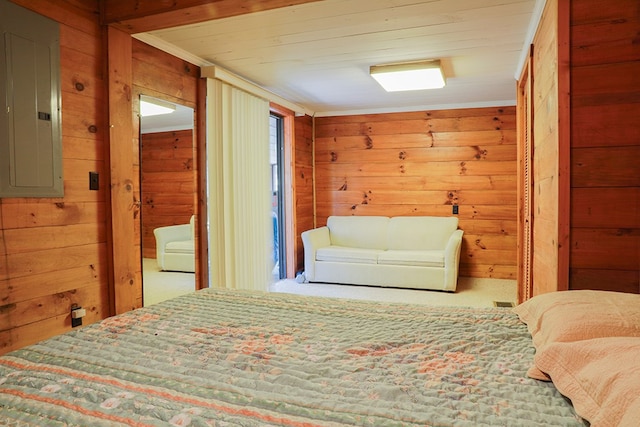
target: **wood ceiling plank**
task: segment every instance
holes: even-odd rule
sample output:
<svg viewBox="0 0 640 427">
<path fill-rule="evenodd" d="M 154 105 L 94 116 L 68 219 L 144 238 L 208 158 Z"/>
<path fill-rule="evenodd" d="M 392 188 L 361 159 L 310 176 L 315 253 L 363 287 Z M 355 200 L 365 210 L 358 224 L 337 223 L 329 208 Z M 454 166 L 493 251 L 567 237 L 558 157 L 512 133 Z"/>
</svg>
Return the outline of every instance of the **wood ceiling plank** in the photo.
<svg viewBox="0 0 640 427">
<path fill-rule="evenodd" d="M 102 13 L 104 24 L 111 25 L 123 31 L 131 34 L 196 23 L 267 10 L 313 2 L 320 0 L 188 0 L 142 0 L 134 2 L 127 0 L 104 0 Z"/>
</svg>

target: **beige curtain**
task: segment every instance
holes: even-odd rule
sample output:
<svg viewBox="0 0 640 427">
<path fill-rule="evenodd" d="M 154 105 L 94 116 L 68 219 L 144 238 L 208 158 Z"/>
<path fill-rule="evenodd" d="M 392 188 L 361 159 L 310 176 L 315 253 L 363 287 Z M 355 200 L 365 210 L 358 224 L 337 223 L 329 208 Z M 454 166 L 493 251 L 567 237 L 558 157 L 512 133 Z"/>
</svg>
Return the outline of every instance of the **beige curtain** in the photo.
<svg viewBox="0 0 640 427">
<path fill-rule="evenodd" d="M 216 79 L 208 78 L 207 83 L 207 158 L 209 230 L 209 251 L 210 287 L 267 290 L 270 279 L 271 267 L 270 259 L 272 234 L 270 185 L 269 130 L 269 102 Z"/>
</svg>

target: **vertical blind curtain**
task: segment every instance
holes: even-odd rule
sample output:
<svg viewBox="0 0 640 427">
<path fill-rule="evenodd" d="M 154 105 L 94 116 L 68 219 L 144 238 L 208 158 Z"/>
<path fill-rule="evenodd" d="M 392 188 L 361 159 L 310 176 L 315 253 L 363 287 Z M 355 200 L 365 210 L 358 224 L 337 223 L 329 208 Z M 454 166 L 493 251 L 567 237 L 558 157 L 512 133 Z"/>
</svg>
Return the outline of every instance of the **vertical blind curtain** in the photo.
<svg viewBox="0 0 640 427">
<path fill-rule="evenodd" d="M 269 102 L 216 79 L 207 79 L 207 161 L 209 229 L 209 250 L 210 286 L 222 288 L 267 290 L 271 271 L 271 247 L 272 235 L 270 202 Z"/>
</svg>

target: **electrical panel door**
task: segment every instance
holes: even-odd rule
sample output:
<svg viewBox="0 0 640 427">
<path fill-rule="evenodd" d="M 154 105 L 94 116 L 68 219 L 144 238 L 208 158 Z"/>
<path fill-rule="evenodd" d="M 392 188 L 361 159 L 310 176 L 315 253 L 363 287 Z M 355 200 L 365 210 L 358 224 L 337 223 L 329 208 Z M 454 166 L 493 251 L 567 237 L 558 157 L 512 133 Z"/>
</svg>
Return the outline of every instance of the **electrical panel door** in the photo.
<svg viewBox="0 0 640 427">
<path fill-rule="evenodd" d="M 59 32 L 58 23 L 7 1 L 0 0 L 0 18 L 2 37 L 0 48 L 0 95 L 4 105 L 0 120 L 0 197 L 61 197 L 63 193 L 59 67 Z"/>
</svg>

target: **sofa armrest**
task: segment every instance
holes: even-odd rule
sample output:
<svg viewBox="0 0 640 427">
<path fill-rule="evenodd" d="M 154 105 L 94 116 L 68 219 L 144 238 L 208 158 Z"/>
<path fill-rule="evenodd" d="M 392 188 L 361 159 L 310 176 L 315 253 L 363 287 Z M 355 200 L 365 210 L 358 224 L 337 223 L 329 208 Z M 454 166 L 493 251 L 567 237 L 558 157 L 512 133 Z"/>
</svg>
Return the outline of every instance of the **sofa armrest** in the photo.
<svg viewBox="0 0 640 427">
<path fill-rule="evenodd" d="M 444 290 L 451 291 L 455 291 L 457 284 L 459 265 L 459 261 L 462 242 L 463 230 L 458 229 L 452 233 L 447 243 L 445 250 L 445 286 Z"/>
<path fill-rule="evenodd" d="M 164 254 L 167 243 L 175 241 L 185 241 L 192 240 L 192 228 L 190 224 L 182 224 L 178 225 L 166 226 L 154 229 L 154 234 L 156 241 L 156 251 L 158 268 L 163 269 L 164 265 Z"/>
<path fill-rule="evenodd" d="M 315 269 L 316 251 L 320 248 L 330 246 L 331 242 L 330 239 L 329 228 L 325 226 L 305 231 L 301 235 L 304 248 L 304 269 L 305 279 L 308 281 L 313 281 L 315 277 Z"/>
</svg>

